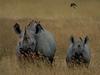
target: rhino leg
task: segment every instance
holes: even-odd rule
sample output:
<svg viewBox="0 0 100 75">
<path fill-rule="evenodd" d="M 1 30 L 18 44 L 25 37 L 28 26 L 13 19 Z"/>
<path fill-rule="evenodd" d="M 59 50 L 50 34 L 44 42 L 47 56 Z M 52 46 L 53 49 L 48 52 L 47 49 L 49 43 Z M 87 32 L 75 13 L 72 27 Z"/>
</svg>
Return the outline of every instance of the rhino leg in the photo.
<svg viewBox="0 0 100 75">
<path fill-rule="evenodd" d="M 49 57 L 49 60 L 51 64 L 53 63 L 54 59 L 53 57 Z"/>
</svg>

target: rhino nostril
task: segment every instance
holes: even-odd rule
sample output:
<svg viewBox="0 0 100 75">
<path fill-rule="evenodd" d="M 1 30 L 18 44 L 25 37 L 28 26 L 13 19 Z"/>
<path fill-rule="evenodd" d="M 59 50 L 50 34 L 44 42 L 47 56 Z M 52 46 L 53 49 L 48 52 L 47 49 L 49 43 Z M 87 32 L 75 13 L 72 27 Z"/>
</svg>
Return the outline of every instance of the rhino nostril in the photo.
<svg viewBox="0 0 100 75">
<path fill-rule="evenodd" d="M 20 48 L 20 50 L 23 50 L 23 48 Z"/>
<path fill-rule="evenodd" d="M 78 56 L 78 54 L 79 53 L 75 52 L 75 55 Z"/>
<path fill-rule="evenodd" d="M 29 53 L 33 50 L 30 48 L 27 49 L 28 53 Z"/>
<path fill-rule="evenodd" d="M 31 50 L 31 48 L 28 48 L 28 50 Z"/>
</svg>

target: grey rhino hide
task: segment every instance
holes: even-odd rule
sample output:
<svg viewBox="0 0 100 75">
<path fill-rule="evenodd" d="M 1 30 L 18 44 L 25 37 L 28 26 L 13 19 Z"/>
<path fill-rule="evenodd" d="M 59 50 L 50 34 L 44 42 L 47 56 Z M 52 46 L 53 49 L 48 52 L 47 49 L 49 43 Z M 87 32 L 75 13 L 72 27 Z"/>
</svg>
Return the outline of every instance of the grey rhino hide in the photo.
<svg viewBox="0 0 100 75">
<path fill-rule="evenodd" d="M 19 36 L 19 40 L 17 46 L 17 54 L 21 54 L 28 53 L 28 51 L 34 52 L 36 45 L 35 35 L 33 35 L 33 33 L 28 31 L 30 30 L 26 27 L 24 31 L 21 30 L 19 24 L 16 23 L 14 26 L 15 33 L 16 32 Z"/>
<path fill-rule="evenodd" d="M 86 41 L 87 38 L 86 38 L 82 41 L 75 41 L 75 40 L 72 36 L 71 41 L 71 43 L 68 49 L 66 59 L 67 62 L 71 63 L 73 55 L 74 57 L 75 55 L 75 53 L 80 54 L 82 55 L 82 59 L 86 60 L 85 61 L 84 63 L 90 63 L 91 53 L 90 55 L 90 50 L 87 43 L 88 40 Z M 78 56 L 79 60 L 81 59 L 79 58 Z M 78 46 L 79 46 L 79 47 L 78 48 Z"/>
<path fill-rule="evenodd" d="M 56 42 L 54 36 L 40 25 L 41 24 L 36 25 L 39 26 L 35 29 L 37 29 L 36 33 L 37 45 L 36 49 L 37 49 L 40 54 L 44 56 L 49 58 L 50 60 L 51 58 L 51 63 L 55 54 L 56 48 Z"/>
</svg>

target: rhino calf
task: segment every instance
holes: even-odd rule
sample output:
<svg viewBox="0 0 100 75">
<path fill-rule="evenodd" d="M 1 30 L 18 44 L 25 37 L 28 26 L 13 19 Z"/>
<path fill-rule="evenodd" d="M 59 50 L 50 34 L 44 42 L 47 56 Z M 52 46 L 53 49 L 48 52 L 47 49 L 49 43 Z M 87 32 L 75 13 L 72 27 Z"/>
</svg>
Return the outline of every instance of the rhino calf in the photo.
<svg viewBox="0 0 100 75">
<path fill-rule="evenodd" d="M 79 65 L 84 63 L 85 64 L 88 66 L 90 62 L 91 56 L 90 50 L 88 46 L 88 37 L 85 37 L 84 41 L 81 37 L 80 40 L 75 40 L 74 37 L 71 37 L 70 42 L 71 40 L 71 43 L 67 51 L 66 62 L 69 64 L 78 64 Z"/>
</svg>

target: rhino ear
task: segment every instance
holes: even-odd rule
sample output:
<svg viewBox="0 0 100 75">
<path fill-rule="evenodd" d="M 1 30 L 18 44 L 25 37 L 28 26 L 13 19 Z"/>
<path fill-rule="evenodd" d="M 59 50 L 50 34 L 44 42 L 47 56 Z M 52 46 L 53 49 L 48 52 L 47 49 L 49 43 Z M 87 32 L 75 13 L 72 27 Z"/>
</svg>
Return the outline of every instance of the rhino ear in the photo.
<svg viewBox="0 0 100 75">
<path fill-rule="evenodd" d="M 17 34 L 21 34 L 21 30 L 19 24 L 17 22 L 13 27 L 15 31 Z"/>
<path fill-rule="evenodd" d="M 84 44 L 86 44 L 87 43 L 89 39 L 87 35 L 84 40 Z"/>
<path fill-rule="evenodd" d="M 74 37 L 72 35 L 70 38 L 71 43 L 74 43 Z"/>
<path fill-rule="evenodd" d="M 35 31 L 36 34 L 40 32 L 42 31 L 40 30 L 44 30 L 42 26 L 39 24 L 37 24 L 36 27 L 36 33 Z"/>
</svg>

